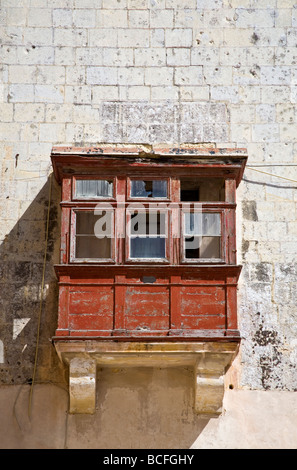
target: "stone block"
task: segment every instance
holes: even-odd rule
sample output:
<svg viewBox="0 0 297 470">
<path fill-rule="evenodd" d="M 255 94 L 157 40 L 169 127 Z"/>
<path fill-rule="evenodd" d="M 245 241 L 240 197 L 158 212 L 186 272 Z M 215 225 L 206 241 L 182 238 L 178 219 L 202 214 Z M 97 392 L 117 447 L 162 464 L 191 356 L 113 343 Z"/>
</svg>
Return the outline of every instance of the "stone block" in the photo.
<svg viewBox="0 0 297 470">
<path fill-rule="evenodd" d="M 130 10 L 128 13 L 128 23 L 130 28 L 148 28 L 150 24 L 150 20 L 149 11 L 145 11 L 140 9 L 138 10 Z"/>
<path fill-rule="evenodd" d="M 174 24 L 174 18 L 173 13 L 174 13 L 172 9 L 163 9 L 165 10 L 159 9 L 152 9 L 150 13 L 150 27 L 153 28 L 173 28 Z"/>
<path fill-rule="evenodd" d="M 138 48 L 134 50 L 135 64 L 136 67 L 140 67 L 144 66 L 148 67 L 152 66 L 156 66 L 160 67 L 165 65 L 166 63 L 166 53 L 165 49 L 157 48 Z"/>
<path fill-rule="evenodd" d="M 64 98 L 65 103 L 80 104 L 90 104 L 92 100 L 92 95 L 91 88 L 88 86 L 81 86 L 78 85 L 74 86 L 65 86 L 65 100 Z"/>
<path fill-rule="evenodd" d="M 46 111 L 45 109 L 46 117 L 46 122 L 62 122 L 60 123 L 66 122 L 64 123 L 71 122 L 73 119 L 73 107 L 69 104 L 46 104 Z"/>
<path fill-rule="evenodd" d="M 14 84 L 9 87 L 9 101 L 12 102 L 33 102 L 34 100 L 34 85 L 28 84 Z"/>
<path fill-rule="evenodd" d="M 200 66 L 193 66 L 189 67 L 176 67 L 175 70 L 175 77 L 174 79 L 175 85 L 202 85 L 203 83 L 202 67 Z"/>
<path fill-rule="evenodd" d="M 76 64 L 75 53 L 75 48 L 71 47 L 64 47 L 60 46 L 56 48 L 55 49 L 55 64 L 58 65 L 74 65 Z"/>
<path fill-rule="evenodd" d="M 94 85 L 117 85 L 118 83 L 118 71 L 116 67 L 88 67 L 87 70 L 87 78 L 86 80 L 87 84 Z"/>
<path fill-rule="evenodd" d="M 13 121 L 13 104 L 11 103 L 0 103 L 0 121 L 3 122 L 9 122 Z"/>
<path fill-rule="evenodd" d="M 118 41 L 122 48 L 123 47 L 149 47 L 149 32 L 150 31 L 139 28 L 140 29 L 134 28 L 136 29 L 118 29 Z"/>
<path fill-rule="evenodd" d="M 94 47 L 117 47 L 117 41 L 118 33 L 117 29 L 110 28 L 106 28 L 100 29 L 94 28 L 96 29 L 90 29 L 89 34 L 89 46 Z"/>
<path fill-rule="evenodd" d="M 45 105 L 40 103 L 36 104 L 28 103 L 23 104 L 17 103 L 15 104 L 14 119 L 15 121 L 24 122 L 43 122 L 45 118 Z"/>
<path fill-rule="evenodd" d="M 50 8 L 29 8 L 28 13 L 27 22 L 28 26 L 37 27 L 42 26 L 47 27 L 51 27 L 52 25 L 52 9 Z"/>
<path fill-rule="evenodd" d="M 193 41 L 193 32 L 191 28 L 175 28 L 171 29 L 165 29 L 165 43 L 166 47 L 192 47 Z"/>
<path fill-rule="evenodd" d="M 53 26 L 56 27 L 70 28 L 72 27 L 73 17 L 73 13 L 71 9 L 59 8 L 57 9 L 53 9 Z"/>
<path fill-rule="evenodd" d="M 151 47 L 165 47 L 165 29 L 159 28 L 155 29 L 150 30 L 150 43 Z"/>
<path fill-rule="evenodd" d="M 119 91 L 118 86 L 106 85 L 107 86 L 103 85 L 104 86 L 93 86 L 92 89 L 92 101 L 94 104 L 98 104 L 105 100 L 115 101 L 119 99 Z"/>
<path fill-rule="evenodd" d="M 35 102 L 56 103 L 63 103 L 64 99 L 64 87 L 59 86 L 43 85 L 35 85 L 35 96 L 34 100 Z"/>
<path fill-rule="evenodd" d="M 75 65 L 86 66 L 93 66 L 112 65 L 116 65 L 116 64 L 104 62 L 103 55 L 104 51 L 106 51 L 106 49 L 98 47 L 77 47 L 73 53 L 75 53 Z"/>
<path fill-rule="evenodd" d="M 191 62 L 190 49 L 186 48 L 167 48 L 167 56 L 166 54 L 167 61 L 167 65 L 172 66 L 189 66 Z"/>
<path fill-rule="evenodd" d="M 252 126 L 252 137 L 255 142 L 278 142 L 280 137 L 280 131 L 279 124 L 275 123 L 270 123 L 266 124 L 256 124 Z"/>
<path fill-rule="evenodd" d="M 159 86 L 166 85 L 164 86 L 173 85 L 173 69 L 172 69 L 165 67 L 149 67 L 145 69 L 145 85 Z"/>
<path fill-rule="evenodd" d="M 60 124 L 54 123 L 49 124 L 47 123 L 41 123 L 39 127 L 39 140 L 43 142 L 57 143 L 65 141 L 65 124 L 63 123 L 58 123 Z"/>
<path fill-rule="evenodd" d="M 50 66 L 46 65 L 47 66 L 37 66 L 35 75 L 37 84 L 57 85 L 61 85 L 65 83 L 65 67 L 61 66 L 53 66 L 55 65 Z"/>
<path fill-rule="evenodd" d="M 55 58 L 55 54 L 58 52 L 52 47 L 42 46 L 30 47 L 26 47 L 20 46 L 17 50 L 17 60 L 14 61 L 14 64 L 23 65 L 53 65 Z"/>
<path fill-rule="evenodd" d="M 88 37 L 86 29 L 74 29 L 58 28 L 54 28 L 54 45 L 64 47 L 66 46 L 71 47 L 82 46 L 86 46 L 88 42 Z"/>
<path fill-rule="evenodd" d="M 93 9 L 76 9 L 74 10 L 73 11 L 73 23 L 76 28 L 94 28 L 96 25 L 96 17 L 94 13 Z"/>
<path fill-rule="evenodd" d="M 127 10 L 119 9 L 106 9 L 106 10 L 102 9 L 97 11 L 97 15 L 96 26 L 98 28 L 117 28 L 119 27 L 123 28 L 128 27 L 128 14 Z M 91 9 L 91 11 L 93 14 L 94 18 L 96 17 Z"/>
<path fill-rule="evenodd" d="M 291 68 L 288 66 L 279 66 L 275 67 L 267 66 L 262 66 L 261 69 L 260 75 L 261 79 L 261 84 L 266 85 L 289 85 L 291 81 Z"/>
<path fill-rule="evenodd" d="M 52 44 L 53 40 L 53 32 L 51 28 L 47 27 L 37 27 L 33 28 L 25 28 L 24 31 L 23 35 L 24 39 L 24 44 L 28 47 L 33 46 L 48 46 Z"/>
</svg>

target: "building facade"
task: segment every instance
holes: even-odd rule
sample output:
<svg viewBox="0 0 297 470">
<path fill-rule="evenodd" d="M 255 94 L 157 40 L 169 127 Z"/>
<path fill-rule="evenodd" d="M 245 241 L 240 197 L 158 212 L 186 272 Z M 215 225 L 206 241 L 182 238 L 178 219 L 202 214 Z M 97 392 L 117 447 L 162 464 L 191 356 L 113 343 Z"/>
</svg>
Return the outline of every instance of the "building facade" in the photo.
<svg viewBox="0 0 297 470">
<path fill-rule="evenodd" d="M 297 4 L 292 0 L 64 0 L 1 0 L 1 83 L 0 87 L 1 187 L 1 229 L 0 406 L 2 418 L 0 428 L 2 448 L 295 448 L 297 444 L 296 413 L 297 397 L 296 282 L 297 136 L 296 132 L 297 74 Z M 224 396 L 219 417 L 203 417 L 193 409 L 193 370 L 185 363 L 166 368 L 166 362 L 145 367 L 140 364 L 129 368 L 125 362 L 97 368 L 95 413 L 91 415 L 69 413 L 69 370 L 60 359 L 53 341 L 58 323 L 59 286 L 54 266 L 60 263 L 61 235 L 61 188 L 53 174 L 52 148 L 109 148 L 130 150 L 135 144 L 141 154 L 151 154 L 156 147 L 195 148 L 195 152 L 220 152 L 245 148 L 248 158 L 236 196 L 237 263 L 242 266 L 237 289 L 237 310 L 240 345 L 224 376 Z"/>
</svg>

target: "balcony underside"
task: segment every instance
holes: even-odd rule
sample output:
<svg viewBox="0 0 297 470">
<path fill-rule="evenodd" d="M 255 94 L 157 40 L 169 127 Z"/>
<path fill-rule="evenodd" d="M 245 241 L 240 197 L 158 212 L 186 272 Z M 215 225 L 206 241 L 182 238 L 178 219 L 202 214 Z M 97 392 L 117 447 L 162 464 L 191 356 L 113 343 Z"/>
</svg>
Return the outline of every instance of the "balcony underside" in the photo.
<svg viewBox="0 0 297 470">
<path fill-rule="evenodd" d="M 100 341 L 88 338 L 84 340 L 78 339 L 65 340 L 60 338 L 54 342 L 59 358 L 69 369 L 69 381 L 70 413 L 80 413 L 93 414 L 96 410 L 96 388 L 97 384 L 96 373 L 97 368 L 110 367 L 192 367 L 194 372 L 194 381 L 193 386 L 195 390 L 193 406 L 197 414 L 209 417 L 217 416 L 221 413 L 224 393 L 224 377 L 226 369 L 232 362 L 237 352 L 238 341 L 227 341 L 223 342 L 213 341 L 173 341 L 149 342 L 141 341 L 114 341 L 110 340 Z"/>
</svg>

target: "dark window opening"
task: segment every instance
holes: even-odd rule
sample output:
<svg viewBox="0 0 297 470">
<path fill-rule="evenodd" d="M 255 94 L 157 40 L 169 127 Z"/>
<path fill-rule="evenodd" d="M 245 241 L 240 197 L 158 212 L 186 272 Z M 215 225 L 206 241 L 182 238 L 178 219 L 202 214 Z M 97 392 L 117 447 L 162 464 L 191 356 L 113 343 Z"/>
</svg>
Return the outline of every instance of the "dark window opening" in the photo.
<svg viewBox="0 0 297 470">
<path fill-rule="evenodd" d="M 136 198 L 167 198 L 167 180 L 131 180 L 131 197 Z"/>
</svg>

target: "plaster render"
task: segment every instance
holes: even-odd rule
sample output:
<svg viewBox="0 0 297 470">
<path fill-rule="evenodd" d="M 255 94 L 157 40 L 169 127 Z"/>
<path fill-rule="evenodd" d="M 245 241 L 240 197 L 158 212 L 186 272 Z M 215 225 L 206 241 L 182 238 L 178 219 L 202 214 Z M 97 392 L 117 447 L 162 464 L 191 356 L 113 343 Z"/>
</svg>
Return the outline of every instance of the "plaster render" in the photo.
<svg viewBox="0 0 297 470">
<path fill-rule="evenodd" d="M 206 142 L 219 147 L 246 147 L 249 155 L 248 166 L 237 194 L 237 238 L 238 262 L 243 264 L 238 293 L 238 313 L 242 338 L 239 355 L 231 372 L 236 393 L 234 402 L 226 401 L 226 414 L 215 424 L 209 423 L 197 440 L 197 429 L 193 430 L 191 418 L 185 417 L 187 437 L 182 445 L 224 446 L 222 432 L 233 422 L 238 430 L 236 441 L 230 440 L 227 445 L 254 447 L 294 446 L 296 433 L 293 419 L 297 386 L 296 319 L 296 198 L 297 179 L 296 104 L 297 100 L 296 29 L 296 3 L 288 0 L 265 2 L 226 0 L 149 0 L 93 1 L 69 0 L 65 3 L 43 0 L 2 0 L 0 16 L 1 31 L 0 110 L 1 159 L 0 232 L 1 278 L 0 354 L 1 406 L 8 400 L 12 408 L 5 405 L 5 423 L 10 423 L 13 404 L 7 395 L 32 382 L 37 336 L 39 340 L 36 382 L 52 382 L 66 385 L 65 372 L 51 343 L 57 321 L 57 288 L 53 266 L 59 258 L 60 188 L 53 180 L 44 290 L 41 294 L 47 208 L 49 195 L 50 155 L 53 145 L 87 146 L 102 143 L 182 144 Z M 149 434 L 157 425 L 153 407 L 143 408 L 143 396 L 127 392 L 126 416 L 136 402 L 137 417 L 145 413 Z M 16 434 L 6 426 L 3 442 L 8 446 L 38 447 L 47 445 L 34 434 Z M 181 408 L 172 416 L 160 409 L 162 424 L 167 418 L 175 430 L 181 425 L 183 412 Z M 119 440 L 119 445 L 141 446 L 131 421 L 129 439 Z M 167 379 L 155 372 L 154 387 L 167 390 Z M 14 320 L 29 319 L 17 336 L 13 337 Z M 271 403 L 274 419 L 280 423 L 277 431 L 265 410 L 266 403 Z M 91 447 L 90 422 L 86 420 L 87 433 L 82 445 Z M 257 413 L 265 419 L 269 433 L 260 428 Z M 55 405 L 55 430 L 59 421 L 59 405 Z M 52 442 L 53 447 L 62 446 L 58 433 Z M 175 440 L 163 440 L 163 446 L 179 445 Z M 73 429 L 70 446 L 79 445 Z M 37 327 L 41 303 L 42 311 L 39 337 Z M 145 445 L 152 445 L 156 442 L 150 433 Z M 52 393 L 51 385 L 44 386 L 48 394 Z M 102 426 L 108 430 L 106 414 Z"/>
</svg>

